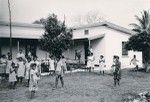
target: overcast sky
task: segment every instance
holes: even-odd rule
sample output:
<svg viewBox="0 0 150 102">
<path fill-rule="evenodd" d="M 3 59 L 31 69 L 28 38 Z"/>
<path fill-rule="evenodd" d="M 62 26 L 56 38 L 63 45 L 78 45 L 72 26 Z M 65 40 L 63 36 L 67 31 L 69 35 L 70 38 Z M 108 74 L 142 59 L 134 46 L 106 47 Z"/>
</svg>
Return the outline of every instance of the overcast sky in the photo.
<svg viewBox="0 0 150 102">
<path fill-rule="evenodd" d="M 73 22 L 75 17 L 82 14 L 86 14 L 87 12 L 92 11 L 94 10 L 99 12 L 102 17 L 108 21 L 126 27 L 130 27 L 128 26 L 131 22 L 132 23 L 136 22 L 134 15 L 140 15 L 140 12 L 143 10 L 149 10 L 150 8 L 150 0 L 9 0 L 11 1 L 12 15 L 12 21 L 15 22 L 20 22 L 31 23 L 36 20 L 42 18 L 40 17 L 45 17 L 50 13 L 54 13 L 59 16 L 57 17 L 61 20 L 63 20 L 65 14 L 67 26 L 68 25 L 72 25 L 71 26 L 75 23 Z M 8 21 L 8 13 L 7 0 L 0 0 L 0 21 Z"/>
</svg>

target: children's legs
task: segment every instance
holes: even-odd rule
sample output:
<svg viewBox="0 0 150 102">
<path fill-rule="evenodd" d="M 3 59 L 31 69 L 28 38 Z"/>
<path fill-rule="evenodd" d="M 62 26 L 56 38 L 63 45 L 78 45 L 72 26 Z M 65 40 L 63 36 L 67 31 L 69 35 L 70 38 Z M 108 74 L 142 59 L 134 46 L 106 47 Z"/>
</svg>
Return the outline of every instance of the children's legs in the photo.
<svg viewBox="0 0 150 102">
<path fill-rule="evenodd" d="M 104 76 L 104 72 L 103 70 L 103 74 Z"/>
<path fill-rule="evenodd" d="M 31 99 L 34 97 L 35 91 L 31 91 Z"/>
<path fill-rule="evenodd" d="M 55 86 L 57 88 L 59 75 L 56 75 Z"/>
<path fill-rule="evenodd" d="M 62 76 L 60 76 L 60 80 L 62 85 L 63 88 L 64 86 L 64 81 Z"/>
</svg>

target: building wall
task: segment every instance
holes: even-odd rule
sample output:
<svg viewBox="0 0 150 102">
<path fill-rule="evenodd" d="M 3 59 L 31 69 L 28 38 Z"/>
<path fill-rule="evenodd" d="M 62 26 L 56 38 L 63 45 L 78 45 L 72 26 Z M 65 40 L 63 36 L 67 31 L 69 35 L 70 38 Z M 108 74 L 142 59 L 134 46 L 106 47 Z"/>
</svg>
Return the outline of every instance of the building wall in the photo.
<svg viewBox="0 0 150 102">
<path fill-rule="evenodd" d="M 106 56 L 105 56 L 108 69 L 111 67 L 113 58 L 114 55 L 118 55 L 120 58 L 121 63 L 122 67 L 123 68 L 127 68 L 131 67 L 130 64 L 130 62 L 133 57 L 133 55 L 136 55 L 138 60 L 140 61 L 139 63 L 141 67 L 142 65 L 142 52 L 137 52 L 129 51 L 127 56 L 123 55 L 122 54 L 122 42 L 124 41 L 128 41 L 128 37 L 129 39 L 130 35 L 124 33 L 108 28 L 107 32 L 106 30 L 106 36 L 105 34 L 106 40 Z"/>
<path fill-rule="evenodd" d="M 93 50 L 93 54 L 95 59 L 94 62 L 94 64 L 99 64 L 99 61 L 100 55 L 104 55 L 105 57 L 105 37 L 103 38 L 101 38 L 94 40 L 91 41 L 91 45 Z"/>
</svg>

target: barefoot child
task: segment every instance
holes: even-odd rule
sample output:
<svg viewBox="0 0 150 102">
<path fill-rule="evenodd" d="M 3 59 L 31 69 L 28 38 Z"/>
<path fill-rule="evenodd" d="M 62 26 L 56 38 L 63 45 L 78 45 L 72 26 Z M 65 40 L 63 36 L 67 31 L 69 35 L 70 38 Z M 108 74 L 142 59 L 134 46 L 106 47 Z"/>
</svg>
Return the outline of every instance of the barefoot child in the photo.
<svg viewBox="0 0 150 102">
<path fill-rule="evenodd" d="M 10 70 L 9 74 L 10 72 L 9 76 L 10 88 L 13 89 L 11 88 L 15 89 L 16 84 L 17 80 L 16 76 L 17 74 L 16 75 L 17 71 L 15 65 L 15 63 L 12 63 L 10 69 Z"/>
<path fill-rule="evenodd" d="M 99 62 L 100 70 L 100 75 L 102 72 L 104 76 L 105 66 L 106 68 L 105 64 L 105 60 L 103 55 L 101 55 L 100 58 Z"/>
<path fill-rule="evenodd" d="M 134 55 L 130 62 L 130 66 L 132 64 L 134 67 L 135 72 L 137 70 L 138 72 L 138 62 L 140 62 L 136 59 L 136 55 Z"/>
<path fill-rule="evenodd" d="M 26 84 L 27 88 L 29 86 L 29 82 L 30 78 L 29 79 L 30 75 L 30 65 L 31 63 L 30 62 L 31 60 L 29 56 L 27 59 L 27 61 L 25 65 L 25 78 L 27 82 L 27 86 Z"/>
<path fill-rule="evenodd" d="M 120 85 L 121 73 L 121 64 L 119 60 L 119 56 L 114 56 L 113 61 L 114 61 L 112 66 L 114 69 L 113 70 L 114 82 L 114 86 L 116 86 L 116 84 Z"/>
<path fill-rule="evenodd" d="M 59 78 L 60 79 L 62 87 L 64 87 L 64 82 L 63 78 L 64 74 L 64 71 L 66 71 L 65 62 L 65 60 L 63 56 L 59 59 L 58 59 L 56 71 L 56 76 L 55 87 L 57 88 Z"/>
<path fill-rule="evenodd" d="M 89 72 L 90 71 L 92 70 L 90 69 L 94 70 L 94 63 L 95 57 L 94 59 L 93 53 L 89 53 L 91 54 L 88 56 L 87 64 L 87 68 L 90 68 Z"/>
<path fill-rule="evenodd" d="M 31 98 L 33 98 L 35 94 L 35 91 L 39 90 L 38 89 L 37 76 L 38 71 L 36 69 L 36 63 L 32 63 L 30 66 L 31 70 L 30 71 L 30 77 L 29 90 L 31 93 Z"/>
<path fill-rule="evenodd" d="M 17 62 L 18 66 L 17 76 L 18 78 L 18 82 L 22 83 L 25 73 L 25 63 L 22 57 L 19 57 L 18 60 L 18 64 Z"/>
</svg>

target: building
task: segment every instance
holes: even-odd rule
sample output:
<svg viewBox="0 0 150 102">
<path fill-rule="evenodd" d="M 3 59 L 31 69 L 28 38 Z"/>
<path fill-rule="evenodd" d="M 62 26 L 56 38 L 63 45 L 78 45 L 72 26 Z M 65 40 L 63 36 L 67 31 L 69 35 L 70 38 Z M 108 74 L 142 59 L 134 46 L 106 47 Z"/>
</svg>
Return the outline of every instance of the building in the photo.
<svg viewBox="0 0 150 102">
<path fill-rule="evenodd" d="M 122 67 L 124 68 L 129 67 L 130 60 L 131 60 L 134 54 L 137 55 L 137 59 L 139 59 L 140 63 L 141 66 L 142 64 L 142 53 L 140 52 L 127 51 L 124 47 L 125 43 L 129 40 L 128 39 L 134 32 L 125 28 L 106 21 L 103 22 L 91 25 L 86 25 L 78 27 L 74 27 L 73 30 L 73 36 L 74 44 L 71 48 L 64 52 L 64 55 L 69 59 L 75 59 L 75 52 L 79 50 L 81 51 L 81 61 L 86 64 L 86 61 L 88 53 L 88 50 L 91 46 L 95 57 L 95 61 L 94 62 L 96 66 L 99 62 L 99 58 L 101 54 L 105 56 L 106 64 L 108 69 L 111 67 L 112 61 L 114 55 L 118 55 L 119 56 L 122 63 Z M 12 23 L 12 28 L 13 48 L 13 55 L 16 55 L 17 52 L 21 47 L 27 55 L 28 49 L 32 51 L 32 53 L 37 55 L 39 58 L 43 58 L 47 57 L 48 53 L 44 51 L 42 51 L 39 47 L 38 41 L 44 32 L 43 26 L 36 24 L 15 23 Z M 1 43 L 0 48 L 0 54 L 6 54 L 9 50 L 9 26 L 7 22 L 0 22 L 0 39 Z"/>
</svg>

